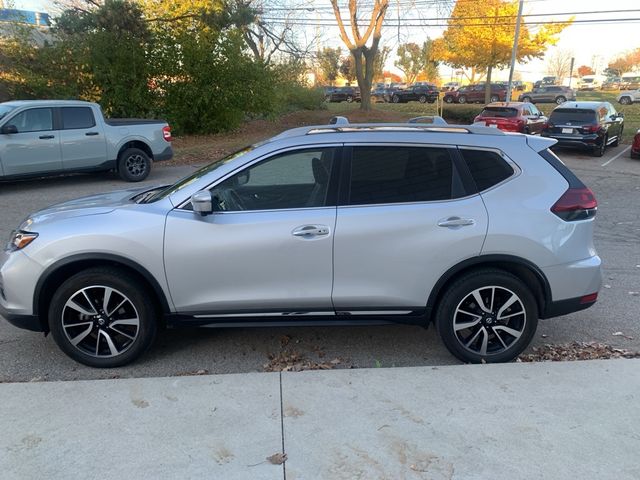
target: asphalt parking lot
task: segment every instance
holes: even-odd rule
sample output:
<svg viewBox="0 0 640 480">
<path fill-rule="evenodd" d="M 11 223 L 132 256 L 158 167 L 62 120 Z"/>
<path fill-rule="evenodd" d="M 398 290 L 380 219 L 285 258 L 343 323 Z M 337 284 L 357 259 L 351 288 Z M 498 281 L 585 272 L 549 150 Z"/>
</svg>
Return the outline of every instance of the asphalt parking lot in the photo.
<svg viewBox="0 0 640 480">
<path fill-rule="evenodd" d="M 0 382 L 19 381 L 164 376 L 201 372 L 216 373 L 237 373 L 263 370 L 271 355 L 285 350 L 319 362 L 335 360 L 332 365 L 339 367 L 373 367 L 445 365 L 459 363 L 445 350 L 433 329 L 404 326 L 317 328 L 308 327 L 259 329 L 187 329 L 162 331 L 150 352 L 133 365 L 115 370 L 96 370 L 76 364 L 59 351 L 52 338 L 16 328 L 0 320 Z M 597 249 L 604 262 L 604 285 L 598 303 L 588 310 L 541 322 L 531 348 L 547 343 L 600 342 L 631 350 L 640 350 L 640 168 L 640 160 L 630 160 L 625 146 L 609 149 L 602 159 L 569 151 L 557 151 L 561 158 L 595 193 L 599 203 L 595 239 Z M 11 231 L 31 212 L 51 204 L 94 193 L 130 187 L 112 175 L 81 175 L 69 177 L 0 183 L 0 240 L 5 243 Z M 192 171 L 194 167 L 156 167 L 145 184 L 168 183 Z"/>
</svg>

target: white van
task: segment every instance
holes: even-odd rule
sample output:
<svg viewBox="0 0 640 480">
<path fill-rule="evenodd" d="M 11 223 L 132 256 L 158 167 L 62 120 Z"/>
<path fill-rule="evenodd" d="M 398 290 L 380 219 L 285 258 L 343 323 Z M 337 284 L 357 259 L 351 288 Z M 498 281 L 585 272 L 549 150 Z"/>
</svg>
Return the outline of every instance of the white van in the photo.
<svg viewBox="0 0 640 480">
<path fill-rule="evenodd" d="M 577 82 L 577 86 L 578 90 L 591 90 L 600 89 L 603 83 L 606 79 L 606 77 L 601 75 L 585 75 Z"/>
</svg>

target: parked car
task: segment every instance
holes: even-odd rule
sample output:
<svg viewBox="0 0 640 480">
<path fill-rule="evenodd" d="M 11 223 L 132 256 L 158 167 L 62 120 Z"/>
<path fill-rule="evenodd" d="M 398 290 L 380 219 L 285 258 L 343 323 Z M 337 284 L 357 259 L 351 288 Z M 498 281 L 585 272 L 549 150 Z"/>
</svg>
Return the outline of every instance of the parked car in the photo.
<svg viewBox="0 0 640 480">
<path fill-rule="evenodd" d="M 621 84 L 620 86 L 621 90 L 633 90 L 640 89 L 640 74 L 636 72 L 637 73 L 626 73 L 621 76 Z"/>
<path fill-rule="evenodd" d="M 617 96 L 617 100 L 620 104 L 625 105 L 629 105 L 633 103 L 637 103 L 640 102 L 640 89 L 636 90 L 625 91 L 621 93 Z"/>
<path fill-rule="evenodd" d="M 326 101 L 336 103 L 345 102 L 351 103 L 355 101 L 358 102 L 360 101 L 360 91 L 358 87 L 344 86 L 346 87 L 338 87 L 333 90 L 326 99 Z"/>
<path fill-rule="evenodd" d="M 602 86 L 602 90 L 617 90 L 621 89 L 622 82 L 621 77 L 612 77 L 603 82 Z"/>
<path fill-rule="evenodd" d="M 391 99 L 393 103 L 406 103 L 410 101 L 418 101 L 421 103 L 433 103 L 439 98 L 439 92 L 436 86 L 431 84 L 432 85 L 421 85 L 413 86 L 393 92 Z"/>
<path fill-rule="evenodd" d="M 387 98 L 391 98 L 389 96 L 389 89 L 385 87 L 375 87 L 371 92 L 371 97 L 372 101 L 377 102 L 384 102 L 388 101 Z"/>
<path fill-rule="evenodd" d="M 497 128 L 504 131 L 517 132 L 528 134 L 539 134 L 548 119 L 536 108 L 534 104 L 521 102 L 496 102 L 486 105 L 482 112 L 474 119 L 474 123 L 480 123 L 489 127 Z"/>
<path fill-rule="evenodd" d="M 543 86 L 551 85 L 555 85 L 557 83 L 556 78 L 555 76 L 546 76 L 541 80 L 539 80 L 534 83 L 534 88 L 539 88 Z"/>
<path fill-rule="evenodd" d="M 513 90 L 518 91 L 523 91 L 527 88 L 526 87 L 523 81 L 518 80 L 514 80 L 512 83 Z"/>
<path fill-rule="evenodd" d="M 476 84 L 459 88 L 457 91 L 449 92 L 445 93 L 443 100 L 447 103 L 480 103 L 484 102 L 485 96 L 485 84 Z M 506 97 L 506 87 L 499 84 L 491 84 L 490 102 L 504 101 Z"/>
<path fill-rule="evenodd" d="M 531 91 L 523 93 L 519 95 L 519 101 L 534 103 L 555 103 L 559 105 L 567 101 L 575 101 L 576 99 L 575 93 L 571 88 L 563 86 L 542 86 L 544 87 L 535 88 Z"/>
<path fill-rule="evenodd" d="M 105 119 L 98 104 L 79 101 L 33 100 L 0 103 L 0 176 L 3 180 L 69 173 L 105 171 L 116 170 L 122 179 L 131 182 L 141 181 L 149 175 L 153 162 L 167 160 L 173 157 L 171 131 L 169 126 L 164 120 L 122 119 Z"/>
<path fill-rule="evenodd" d="M 630 154 L 631 158 L 640 158 L 640 128 L 635 135 L 633 139 Z"/>
<path fill-rule="evenodd" d="M 594 156 L 602 157 L 607 146 L 618 146 L 624 127 L 624 118 L 622 114 L 617 112 L 609 102 L 568 102 L 555 108 L 550 115 L 549 119 L 542 132 L 542 136 L 558 139 L 558 146 L 583 148 L 591 150 Z"/>
<path fill-rule="evenodd" d="M 342 118 L 329 124 L 292 129 L 205 167 L 172 185 L 102 194 L 57 205 L 31 215 L 14 231 L 8 247 L 0 253 L 0 315 L 21 328 L 50 332 L 61 349 L 76 361 L 96 367 L 116 367 L 133 361 L 151 345 L 160 321 L 172 326 L 233 326 L 377 324 L 393 322 L 435 326 L 445 345 L 460 360 L 477 363 L 510 361 L 526 348 L 535 334 L 538 319 L 568 314 L 594 305 L 601 283 L 601 262 L 595 251 L 592 236 L 597 203 L 592 192 L 549 150 L 555 140 L 522 135 L 515 136 L 485 127 L 414 124 L 350 124 Z"/>
<path fill-rule="evenodd" d="M 461 87 L 460 82 L 452 81 L 453 82 L 448 82 L 442 85 L 441 90 L 441 91 L 445 92 L 450 91 L 454 91 Z"/>
</svg>

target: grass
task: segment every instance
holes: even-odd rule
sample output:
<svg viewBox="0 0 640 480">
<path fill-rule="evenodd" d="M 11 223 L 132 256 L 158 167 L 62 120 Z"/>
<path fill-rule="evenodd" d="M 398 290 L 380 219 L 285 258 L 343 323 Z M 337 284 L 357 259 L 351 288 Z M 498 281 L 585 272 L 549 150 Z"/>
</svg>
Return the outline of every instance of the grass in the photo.
<svg viewBox="0 0 640 480">
<path fill-rule="evenodd" d="M 287 129 L 306 125 L 327 124 L 331 117 L 337 115 L 347 116 L 351 122 L 405 122 L 410 118 L 422 115 L 436 115 L 436 105 L 412 102 L 403 104 L 378 103 L 371 112 L 363 112 L 359 110 L 359 104 L 338 103 L 328 104 L 326 110 L 301 110 L 283 115 L 275 120 L 253 120 L 247 122 L 234 132 L 199 136 L 185 136 L 175 138 L 173 144 L 175 152 L 174 160 L 164 163 L 169 165 L 190 164 L 207 164 L 247 145 L 275 135 Z M 610 101 L 618 111 L 624 113 L 625 125 L 622 143 L 630 143 L 633 137 L 640 127 L 640 104 L 625 106 L 616 103 L 617 92 L 578 92 L 578 100 L 603 100 Z M 482 104 L 444 104 L 443 116 L 449 123 L 469 124 L 482 109 Z M 539 108 L 548 115 L 555 104 L 538 104 Z"/>
</svg>

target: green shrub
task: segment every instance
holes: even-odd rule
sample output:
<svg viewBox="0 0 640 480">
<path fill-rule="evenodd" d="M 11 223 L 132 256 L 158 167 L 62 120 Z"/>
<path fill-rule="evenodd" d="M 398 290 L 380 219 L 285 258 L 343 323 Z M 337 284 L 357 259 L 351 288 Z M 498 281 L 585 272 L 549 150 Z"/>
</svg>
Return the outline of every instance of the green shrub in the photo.
<svg viewBox="0 0 640 480">
<path fill-rule="evenodd" d="M 480 104 L 476 105 L 458 105 L 444 104 L 443 117 L 448 123 L 457 124 L 471 124 L 476 116 L 480 114 L 483 109 L 483 105 Z"/>
<path fill-rule="evenodd" d="M 289 82 L 281 86 L 281 92 L 279 100 L 279 109 L 283 111 L 300 110 L 318 110 L 327 108 L 324 99 L 324 93 L 322 89 L 316 88 L 312 88 L 296 83 Z"/>
</svg>

